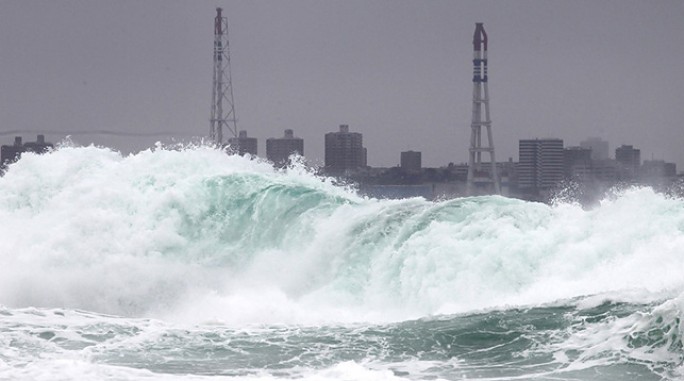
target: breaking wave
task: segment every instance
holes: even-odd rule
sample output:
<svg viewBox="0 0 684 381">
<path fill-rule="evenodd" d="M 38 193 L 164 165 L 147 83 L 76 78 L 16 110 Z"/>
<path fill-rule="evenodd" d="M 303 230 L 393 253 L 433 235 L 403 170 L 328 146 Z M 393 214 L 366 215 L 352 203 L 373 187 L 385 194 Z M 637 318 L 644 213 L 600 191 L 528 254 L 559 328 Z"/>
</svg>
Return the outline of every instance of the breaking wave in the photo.
<svg viewBox="0 0 684 381">
<path fill-rule="evenodd" d="M 63 147 L 44 155 L 25 154 L 0 180 L 0 304 L 10 307 L 68 308 L 135 317 L 154 317 L 182 321 L 219 321 L 230 325 L 261 324 L 310 324 L 364 321 L 379 322 L 400 321 L 428 316 L 541 305 L 596 298 L 641 303 L 672 301 L 684 290 L 684 200 L 659 194 L 648 188 L 631 188 L 587 211 L 574 204 L 547 205 L 494 196 L 431 202 L 423 199 L 379 200 L 366 198 L 297 166 L 282 171 L 258 160 L 228 155 L 207 147 L 150 150 L 127 156 L 98 147 Z M 679 323 L 662 318 L 658 332 L 635 330 L 629 344 L 649 343 L 669 347 L 681 344 Z"/>
</svg>

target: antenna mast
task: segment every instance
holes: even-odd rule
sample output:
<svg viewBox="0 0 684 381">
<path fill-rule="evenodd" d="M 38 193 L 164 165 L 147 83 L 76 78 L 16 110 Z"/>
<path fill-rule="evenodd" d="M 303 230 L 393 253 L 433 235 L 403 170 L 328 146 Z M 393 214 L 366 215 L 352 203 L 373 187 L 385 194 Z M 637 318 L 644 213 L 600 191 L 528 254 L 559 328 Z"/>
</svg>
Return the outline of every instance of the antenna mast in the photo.
<svg viewBox="0 0 684 381">
<path fill-rule="evenodd" d="M 474 51 L 473 66 L 473 97 L 471 131 L 468 172 L 467 179 L 467 195 L 476 195 L 476 187 L 481 187 L 492 184 L 494 193 L 500 194 L 500 183 L 497 171 L 491 125 L 489 102 L 487 66 L 487 36 L 482 23 L 476 23 L 476 27 L 473 40 Z M 491 171 L 484 170 L 481 156 L 483 152 L 490 153 Z M 486 127 L 488 147 L 482 145 L 482 126 Z"/>
<path fill-rule="evenodd" d="M 230 66 L 230 61 L 227 18 L 222 15 L 222 8 L 219 7 L 214 21 L 214 44 L 213 67 L 213 79 L 212 100 L 210 124 L 210 138 L 214 144 L 220 147 L 223 145 L 223 128 L 225 127 L 233 137 L 238 137 L 238 132 L 237 127 Z"/>
</svg>

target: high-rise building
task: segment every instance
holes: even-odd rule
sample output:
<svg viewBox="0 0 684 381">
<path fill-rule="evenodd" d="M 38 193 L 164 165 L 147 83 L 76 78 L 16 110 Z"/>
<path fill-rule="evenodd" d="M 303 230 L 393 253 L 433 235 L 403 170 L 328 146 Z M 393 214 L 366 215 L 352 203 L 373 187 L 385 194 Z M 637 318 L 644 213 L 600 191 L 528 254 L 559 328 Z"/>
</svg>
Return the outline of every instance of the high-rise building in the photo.
<svg viewBox="0 0 684 381">
<path fill-rule="evenodd" d="M 637 167 L 641 164 L 640 155 L 640 150 L 635 148 L 631 145 L 622 145 L 616 149 L 615 153 L 615 157 L 617 161 L 624 165 L 629 166 Z"/>
<path fill-rule="evenodd" d="M 238 137 L 229 138 L 229 145 L 232 152 L 242 155 L 249 154 L 255 156 L 257 155 L 257 139 L 252 137 L 247 137 L 247 131 L 241 130 Z"/>
<path fill-rule="evenodd" d="M 349 125 L 340 125 L 338 132 L 325 133 L 325 170 L 331 173 L 342 173 L 350 171 L 355 171 L 366 166 L 366 151 L 363 145 L 362 138 L 362 134 L 357 132 L 349 132 Z"/>
<path fill-rule="evenodd" d="M 592 152 L 591 148 L 579 147 L 568 147 L 564 149 L 564 168 L 565 176 L 568 178 L 582 179 L 590 175 L 592 166 L 591 156 Z"/>
<path fill-rule="evenodd" d="M 293 154 L 304 155 L 304 146 L 303 139 L 294 136 L 292 129 L 285 129 L 283 138 L 270 138 L 266 140 L 266 151 L 267 159 L 276 165 L 280 166 L 287 165 L 289 161 L 289 157 Z"/>
<path fill-rule="evenodd" d="M 605 159 L 603 160 L 592 160 L 592 177 L 597 180 L 605 182 L 610 183 L 614 182 L 618 180 L 619 164 L 616 160 L 610 159 Z"/>
<path fill-rule="evenodd" d="M 640 150 L 635 148 L 631 145 L 622 145 L 615 150 L 615 158 L 621 167 L 620 176 L 622 180 L 627 180 L 635 178 L 641 165 Z"/>
<path fill-rule="evenodd" d="M 421 152 L 411 151 L 405 151 L 401 152 L 400 161 L 400 168 L 406 172 L 420 172 L 422 167 L 421 158 Z"/>
<path fill-rule="evenodd" d="M 590 137 L 580 143 L 580 147 L 585 148 L 591 149 L 591 160 L 605 160 L 609 158 L 609 144 L 608 142 L 597 137 Z"/>
<path fill-rule="evenodd" d="M 543 190 L 551 188 L 564 179 L 564 152 L 562 139 L 529 139 L 529 140 L 519 140 L 519 162 L 517 170 L 518 180 L 518 187 L 521 189 L 534 190 Z"/>
</svg>

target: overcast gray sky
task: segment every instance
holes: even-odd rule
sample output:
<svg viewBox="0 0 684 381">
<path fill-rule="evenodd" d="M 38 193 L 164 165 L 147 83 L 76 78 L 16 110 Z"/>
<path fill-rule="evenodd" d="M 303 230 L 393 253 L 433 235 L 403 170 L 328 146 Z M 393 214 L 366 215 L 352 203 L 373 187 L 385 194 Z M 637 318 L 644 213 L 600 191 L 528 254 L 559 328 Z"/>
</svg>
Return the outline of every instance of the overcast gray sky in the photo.
<svg viewBox="0 0 684 381">
<path fill-rule="evenodd" d="M 472 87 L 472 38 L 475 22 L 483 22 L 489 36 L 490 98 L 497 159 L 517 158 L 518 139 L 552 137 L 562 138 L 568 147 L 591 135 L 609 140 L 612 151 L 621 144 L 633 144 L 642 150 L 642 159 L 666 159 L 684 167 L 684 0 L 640 1 L 516 1 L 290 0 L 286 1 L 62 0 L 0 0 L 0 132 L 46 130 L 48 139 L 59 142 L 64 136 L 57 131 L 177 132 L 179 140 L 208 134 L 212 76 L 213 22 L 217 5 L 223 7 L 229 23 L 232 71 L 238 126 L 259 139 L 259 153 L 265 156 L 265 138 L 281 136 L 287 127 L 305 139 L 305 156 L 322 162 L 324 134 L 343 124 L 363 134 L 370 166 L 398 165 L 400 150 L 422 150 L 425 167 L 466 162 L 470 127 Z M 73 135 L 75 142 L 86 144 L 93 142 L 128 152 L 150 147 L 159 137 L 120 137 L 101 135 Z M 13 135 L 0 136 L 0 142 L 10 145 Z"/>
</svg>

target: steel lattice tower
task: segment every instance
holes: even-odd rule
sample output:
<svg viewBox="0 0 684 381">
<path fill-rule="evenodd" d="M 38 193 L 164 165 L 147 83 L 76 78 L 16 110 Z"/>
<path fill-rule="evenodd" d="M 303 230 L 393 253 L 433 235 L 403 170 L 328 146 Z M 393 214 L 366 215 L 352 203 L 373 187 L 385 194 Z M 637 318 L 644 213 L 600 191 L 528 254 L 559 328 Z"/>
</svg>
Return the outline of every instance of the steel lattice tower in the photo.
<svg viewBox="0 0 684 381">
<path fill-rule="evenodd" d="M 227 18 L 222 15 L 222 8 L 216 8 L 217 13 L 215 18 L 214 29 L 213 83 L 210 128 L 210 137 L 213 143 L 220 147 L 223 143 L 223 130 L 224 126 L 234 137 L 238 137 L 238 132 L 237 127 L 231 75 L 230 70 L 230 61 Z"/>
<path fill-rule="evenodd" d="M 497 171 L 492 133 L 492 125 L 490 117 L 487 65 L 487 36 L 482 23 L 476 23 L 476 27 L 473 40 L 474 49 L 473 68 L 473 94 L 472 115 L 467 182 L 467 195 L 476 195 L 476 187 L 493 185 L 493 192 L 500 195 L 500 183 Z M 482 152 L 489 153 L 491 167 L 490 171 L 482 167 Z M 482 126 L 486 127 L 487 137 L 487 146 L 482 145 Z"/>
</svg>

